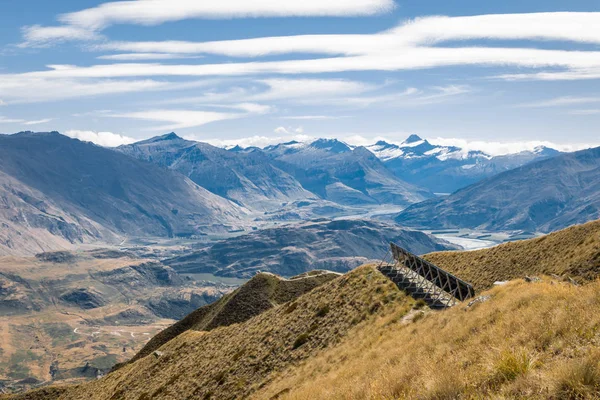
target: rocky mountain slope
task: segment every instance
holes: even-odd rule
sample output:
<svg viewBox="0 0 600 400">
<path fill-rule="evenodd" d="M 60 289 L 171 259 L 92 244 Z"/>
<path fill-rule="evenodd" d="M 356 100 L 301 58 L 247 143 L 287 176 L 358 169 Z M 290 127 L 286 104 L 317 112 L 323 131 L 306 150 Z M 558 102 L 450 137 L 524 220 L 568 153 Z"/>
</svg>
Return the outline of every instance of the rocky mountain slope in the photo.
<svg viewBox="0 0 600 400">
<path fill-rule="evenodd" d="M 345 272 L 371 260 L 382 259 L 388 251 L 390 242 L 394 242 L 418 254 L 442 250 L 455 249 L 456 246 L 423 233 L 384 223 L 364 220 L 339 220 L 335 221 L 310 222 L 261 230 L 219 242 L 205 249 L 186 255 L 163 261 L 179 272 L 192 273 L 202 273 L 207 272 L 223 276 L 251 277 L 258 271 L 266 271 L 285 276 L 291 276 L 315 269 L 324 269 L 341 272 Z"/>
<path fill-rule="evenodd" d="M 304 188 L 318 195 L 322 198 L 341 204 L 350 205 L 388 204 L 407 205 L 423 200 L 432 196 L 429 191 L 420 187 L 403 181 L 386 168 L 378 158 L 364 147 L 351 148 L 342 142 L 334 139 L 320 139 L 308 144 L 291 142 L 265 148 L 264 152 L 277 161 L 277 165 L 300 181 Z"/>
<path fill-rule="evenodd" d="M 213 193 L 231 200 L 241 205 L 262 211 L 278 208 L 284 203 L 300 200 L 316 199 L 317 197 L 303 188 L 299 182 L 287 173 L 273 165 L 272 160 L 260 151 L 253 151 L 236 153 L 207 144 L 185 140 L 172 133 L 162 136 L 120 147 L 117 150 L 123 153 L 179 172 Z"/>
<path fill-rule="evenodd" d="M 414 227 L 449 228 L 472 228 L 496 231 L 503 230 L 519 230 L 549 232 L 569 226 L 573 224 L 586 222 L 600 217 L 600 147 L 562 155 L 523 166 L 477 183 L 444 198 L 437 198 L 409 207 L 396 217 L 396 221 L 401 224 Z"/>
<path fill-rule="evenodd" d="M 541 146 L 532 151 L 526 151 L 494 157 L 481 151 L 466 151 L 458 147 L 434 145 L 416 135 L 412 135 L 399 145 L 391 144 L 384 141 L 380 141 L 366 148 L 373 152 L 393 172 L 404 181 L 427 188 L 435 193 L 452 193 L 457 190 L 502 172 L 519 167 L 528 163 L 556 156 L 560 153 L 556 150 L 547 147 Z"/>
<path fill-rule="evenodd" d="M 61 244 L 80 243 L 95 239 L 110 241 L 119 236 L 159 236 L 168 237 L 238 229 L 243 223 L 243 209 L 195 184 L 182 175 L 95 145 L 68 138 L 55 132 L 47 133 L 24 132 L 12 135 L 0 135 L 0 217 L 2 225 L 3 253 L 27 253 L 43 251 Z"/>
<path fill-rule="evenodd" d="M 168 267 L 154 260 L 138 258 L 127 252 L 98 249 L 84 252 L 56 252 L 39 254 L 35 257 L 0 257 L 0 386 L 25 387 L 42 382 L 53 383 L 92 378 L 107 371 L 116 363 L 130 358 L 158 331 L 200 307 L 213 302 L 231 291 L 232 287 L 205 282 L 199 284 L 184 278 Z"/>
</svg>

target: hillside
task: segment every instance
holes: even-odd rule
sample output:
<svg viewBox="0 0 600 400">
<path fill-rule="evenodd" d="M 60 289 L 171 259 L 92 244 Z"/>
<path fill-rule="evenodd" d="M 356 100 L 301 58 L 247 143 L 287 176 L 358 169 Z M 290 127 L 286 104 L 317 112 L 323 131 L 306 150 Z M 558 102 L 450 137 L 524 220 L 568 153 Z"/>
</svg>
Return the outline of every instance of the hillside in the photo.
<svg viewBox="0 0 600 400">
<path fill-rule="evenodd" d="M 254 394 L 251 399 L 309 400 L 316 399 L 342 400 L 347 399 L 537 399 L 600 399 L 600 351 L 597 328 L 600 324 L 598 295 L 600 283 L 596 282 L 580 287 L 545 279 L 542 283 L 528 283 L 518 280 L 482 293 L 488 299 L 469 307 L 465 304 L 440 313 L 425 312 L 420 318 L 404 321 L 393 313 L 371 319 L 351 332 L 340 345 L 327 349 L 316 356 L 285 371 Z"/>
<path fill-rule="evenodd" d="M 328 347 L 340 343 L 350 330 L 358 326 L 365 326 L 367 321 L 377 315 L 387 315 L 393 311 L 397 317 L 409 312 L 413 302 L 398 291 L 396 287 L 372 267 L 365 267 L 321 285 L 293 302 L 277 306 L 241 324 L 224 327 L 207 332 L 187 331 L 162 346 L 158 356 L 153 354 L 123 367 L 99 380 L 68 389 L 60 395 L 61 399 L 85 399 L 190 398 L 208 399 L 237 398 L 249 396 L 289 367 L 313 356 Z"/>
<path fill-rule="evenodd" d="M 241 323 L 276 306 L 293 300 L 319 286 L 338 277 L 339 274 L 323 271 L 312 271 L 314 272 L 286 279 L 267 273 L 258 274 L 238 289 L 215 302 L 200 308 L 178 322 L 153 337 L 135 356 L 132 361 L 148 355 L 167 342 L 187 331 L 210 331 L 218 327 Z"/>
<path fill-rule="evenodd" d="M 0 135 L 0 198 L 7 199 L 0 211 L 0 222 L 16 233 L 0 244 L 14 252 L 42 251 L 55 248 L 49 237 L 55 237 L 54 242 L 76 244 L 94 239 L 110 241 L 118 235 L 168 237 L 237 229 L 243 225 L 244 210 L 230 202 L 200 187 L 181 175 L 98 146 L 63 136 L 56 132 L 46 133 L 25 132 L 12 135 Z M 38 245 L 23 246 L 14 238 L 21 231 L 42 243 Z"/>
<path fill-rule="evenodd" d="M 40 254 L 35 257 L 0 257 L 0 373 L 0 390 L 4 385 L 16 389 L 44 382 L 58 383 L 78 379 L 91 379 L 109 370 L 116 363 L 129 359 L 141 349 L 149 338 L 174 322 L 200 307 L 215 301 L 231 291 L 232 287 L 207 283 L 200 284 L 183 278 L 170 268 L 154 260 L 137 258 L 130 253 L 98 249 L 85 252 L 57 252 Z"/>
<path fill-rule="evenodd" d="M 261 230 L 219 242 L 205 249 L 178 257 L 163 261 L 179 272 L 192 273 L 202 273 L 207 272 L 222 276 L 251 277 L 258 271 L 266 271 L 285 276 L 291 276 L 315 269 L 323 269 L 341 272 L 346 272 L 370 260 L 382 259 L 388 250 L 390 242 L 394 242 L 418 254 L 422 254 L 434 251 L 457 249 L 454 245 L 418 231 L 409 230 L 396 225 L 366 220 L 335 220 L 337 221 L 309 222 Z"/>
<path fill-rule="evenodd" d="M 243 152 L 232 152 L 203 143 L 185 140 L 173 133 L 120 147 L 116 149 L 123 153 L 179 172 L 188 177 L 194 182 L 215 194 L 229 199 L 241 205 L 261 211 L 277 209 L 284 203 L 300 200 L 313 200 L 317 197 L 303 188 L 299 182 L 287 173 L 274 166 L 272 160 L 261 151 Z"/>
<path fill-rule="evenodd" d="M 595 221 L 582 225 L 574 226 L 548 235 L 533 239 L 502 244 L 492 248 L 465 252 L 441 252 L 425 255 L 426 259 L 443 268 L 458 275 L 471 283 L 479 290 L 488 289 L 494 282 L 520 278 L 526 275 L 553 274 L 566 277 L 570 277 L 583 281 L 596 279 L 600 272 L 600 221 Z"/>
<path fill-rule="evenodd" d="M 383 204 L 408 205 L 432 197 L 432 193 L 420 187 L 403 181 L 392 173 L 375 155 L 363 147 L 351 148 L 344 143 L 334 139 L 320 139 L 308 144 L 291 142 L 265 148 L 264 152 L 277 161 L 276 165 L 296 178 L 304 188 L 318 195 L 324 199 L 344 205 L 366 205 Z"/>
<path fill-rule="evenodd" d="M 572 228 L 541 238 L 474 252 L 432 254 L 427 257 L 450 269 L 463 278 L 475 277 L 477 268 L 485 271 L 484 278 L 475 282 L 480 291 L 478 299 L 441 312 L 432 311 L 402 293 L 372 265 L 366 265 L 321 285 L 292 301 L 274 306 L 243 322 L 210 330 L 210 307 L 191 315 L 185 326 L 156 351 L 121 368 L 101 379 L 77 386 L 48 388 L 13 399 L 86 399 L 193 398 L 210 399 L 233 398 L 272 399 L 448 399 L 471 398 L 557 399 L 597 399 L 600 395 L 600 373 L 598 331 L 600 325 L 599 282 L 599 221 Z M 253 293 L 263 293 L 272 277 L 258 276 L 255 288 L 247 287 L 250 301 Z M 492 286 L 494 279 L 516 279 L 502 285 Z M 540 278 L 529 282 L 521 278 L 532 275 Z M 584 285 L 574 285 L 567 277 L 580 281 Z M 565 277 L 549 277 L 553 273 L 563 273 Z M 231 307 L 235 317 L 241 306 Z M 497 270 L 491 276 L 484 266 Z M 559 244 L 572 248 L 565 253 Z M 509 270 L 502 260 L 514 265 Z"/>
<path fill-rule="evenodd" d="M 518 230 L 550 232 L 572 225 L 600 218 L 600 147 L 562 155 L 545 160 L 532 163 L 495 176 L 465 188 L 447 197 L 434 199 L 410 206 L 396 217 L 396 222 L 407 226 L 436 229 L 443 228 L 468 228 L 493 231 L 508 230 Z"/>
</svg>

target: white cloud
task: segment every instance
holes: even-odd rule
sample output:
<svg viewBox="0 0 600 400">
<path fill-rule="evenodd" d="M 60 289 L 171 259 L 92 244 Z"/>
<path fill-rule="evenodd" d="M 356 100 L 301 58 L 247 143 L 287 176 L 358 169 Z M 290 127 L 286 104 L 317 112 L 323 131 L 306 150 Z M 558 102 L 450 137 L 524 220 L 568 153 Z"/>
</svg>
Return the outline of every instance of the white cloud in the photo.
<svg viewBox="0 0 600 400">
<path fill-rule="evenodd" d="M 28 77 L 77 78 L 102 78 L 168 76 L 239 76 L 255 74 L 307 74 L 361 71 L 387 71 L 410 70 L 463 65 L 528 67 L 529 68 L 555 67 L 569 68 L 572 75 L 569 79 L 597 77 L 594 74 L 581 75 L 582 68 L 598 67 L 598 77 L 600 77 L 600 52 L 512 48 L 489 48 L 479 47 L 457 48 L 453 47 L 441 48 L 407 48 L 395 49 L 386 54 L 372 54 L 361 56 L 261 62 L 188 65 L 190 64 L 172 65 L 151 63 L 141 64 L 122 64 L 94 65 L 87 67 L 81 67 L 66 65 L 49 65 L 50 70 L 26 73 L 21 75 Z M 514 79 L 505 74 L 504 79 Z"/>
<path fill-rule="evenodd" d="M 243 111 L 230 113 L 223 112 L 192 110 L 174 110 L 168 109 L 148 110 L 136 112 L 130 112 L 109 114 L 110 117 L 138 119 L 142 120 L 169 123 L 166 125 L 155 126 L 150 129 L 162 131 L 182 129 L 196 127 L 219 121 L 225 120 L 242 118 L 254 115 L 264 114 L 270 112 L 271 107 L 258 104 L 248 103 L 232 104 L 228 107 Z"/>
<path fill-rule="evenodd" d="M 359 34 L 303 35 L 206 42 L 167 41 L 163 42 L 115 42 L 99 45 L 100 49 L 139 52 L 162 52 L 192 54 L 217 54 L 236 57 L 256 57 L 270 55 L 293 53 L 310 53 L 336 55 L 351 55 L 380 54 L 397 49 L 431 45 L 448 41 L 463 41 L 477 39 L 516 40 L 561 40 L 595 44 L 600 43 L 600 33 L 596 28 L 600 23 L 600 13 L 590 12 L 556 12 L 552 13 L 501 14 L 461 17 L 431 16 L 410 20 L 393 29 L 375 34 Z"/>
<path fill-rule="evenodd" d="M 300 135 L 304 133 L 304 129 L 301 127 L 295 127 L 297 128 L 289 127 L 285 127 L 281 126 L 274 129 L 274 133 L 281 135 Z"/>
<path fill-rule="evenodd" d="M 206 111 L 186 110 L 147 110 L 149 111 L 131 112 L 110 115 L 113 117 L 127 118 L 169 123 L 165 125 L 155 126 L 150 130 L 161 131 L 168 131 L 201 126 L 213 122 L 243 117 L 246 114 L 236 113 L 227 113 Z"/>
<path fill-rule="evenodd" d="M 596 103 L 600 102 L 600 97 L 595 97 L 587 96 L 589 97 L 566 96 L 536 102 L 520 104 L 519 103 L 518 107 L 527 108 L 536 108 L 557 107 L 574 105 L 592 103 Z"/>
<path fill-rule="evenodd" d="M 47 119 L 33 120 L 29 121 L 27 120 L 14 118 L 10 118 L 2 116 L 0 116 L 0 124 L 9 124 L 30 125 L 38 125 L 47 123 L 52 121 L 54 119 L 46 118 Z"/>
<path fill-rule="evenodd" d="M 122 145 L 134 143 L 136 140 L 130 137 L 125 136 L 120 134 L 109 132 L 98 132 L 86 130 L 69 130 L 64 133 L 67 136 L 84 141 L 91 142 L 101 146 L 108 147 L 116 147 Z"/>
<path fill-rule="evenodd" d="M 99 31 L 115 24 L 157 25 L 162 23 L 196 18 L 205 19 L 255 18 L 260 17 L 339 17 L 376 15 L 392 10 L 395 5 L 393 0 L 330 0 L 325 2 L 318 0 L 290 1 L 256 0 L 232 0 L 210 1 L 180 0 L 135 0 L 103 3 L 99 6 L 59 16 L 59 21 L 66 25 L 58 27 L 47 27 L 35 26 L 27 28 L 26 39 L 31 43 L 33 38 L 38 41 L 87 39 L 81 31 L 86 31 L 93 37 Z"/>
<path fill-rule="evenodd" d="M 360 93 L 377 88 L 377 87 L 363 82 L 337 79 L 265 79 L 258 82 L 268 86 L 268 90 L 262 93 L 250 96 L 250 99 L 256 101 L 304 98 L 310 98 L 330 96 L 341 96 Z"/>
<path fill-rule="evenodd" d="M 51 118 L 47 118 L 45 119 L 35 120 L 31 121 L 27 121 L 23 124 L 28 125 L 35 125 L 44 124 L 53 121 L 53 119 Z"/>
<path fill-rule="evenodd" d="M 181 59 L 184 58 L 199 58 L 202 56 L 194 56 L 181 54 L 165 53 L 128 53 L 124 54 L 104 55 L 96 58 L 104 60 L 123 61 L 130 61 L 153 60 Z"/>
<path fill-rule="evenodd" d="M 474 141 L 457 138 L 440 138 L 435 138 L 429 139 L 430 143 L 446 146 L 456 146 L 468 151 L 482 151 L 488 154 L 496 156 L 501 155 L 512 154 L 524 151 L 532 151 L 537 147 L 544 146 L 567 152 L 579 150 L 595 146 L 592 144 L 560 144 L 548 141 L 524 141 L 508 142 L 486 141 Z"/>
<path fill-rule="evenodd" d="M 23 28 L 23 35 L 25 42 L 19 45 L 20 47 L 37 46 L 50 46 L 65 41 L 78 40 L 83 41 L 98 40 L 102 38 L 101 36 L 94 32 L 87 29 L 75 26 L 61 26 L 43 27 L 39 25 L 34 25 L 32 26 L 27 26 Z"/>
<path fill-rule="evenodd" d="M 303 134 L 291 134 L 293 135 L 279 136 L 256 136 L 234 139 L 210 139 L 200 138 L 194 135 L 185 137 L 186 139 L 206 142 L 215 146 L 228 148 L 238 145 L 244 148 L 249 147 L 258 147 L 263 148 L 267 146 L 291 141 L 295 141 L 303 143 L 314 141 L 316 137 Z"/>
<path fill-rule="evenodd" d="M 76 98 L 97 96 L 111 94 L 151 91 L 174 90 L 192 88 L 207 85 L 210 81 L 173 82 L 148 79 L 138 80 L 123 79 L 65 78 L 42 76 L 37 77 L 25 74 L 0 74 L 0 96 L 9 104 L 29 103 L 62 100 Z"/>
<path fill-rule="evenodd" d="M 581 109 L 577 110 L 572 110 L 568 112 L 569 114 L 574 115 L 599 115 L 600 113 L 600 109 Z"/>
<path fill-rule="evenodd" d="M 37 72 L 34 76 L 107 78 L 141 76 L 227 76 L 258 74 L 299 74 L 373 70 L 386 71 L 420 69 L 460 65 L 522 67 L 536 69 L 549 68 L 549 71 L 499 75 L 500 79 L 515 80 L 529 79 L 544 80 L 600 79 L 600 51 L 569 51 L 543 48 L 487 47 L 433 47 L 442 42 L 482 39 L 493 40 L 571 41 L 588 44 L 600 44 L 600 12 L 545 13 L 482 15 L 466 17 L 431 16 L 408 21 L 393 29 L 375 34 L 351 35 L 310 35 L 275 37 L 200 43 L 176 42 L 108 43 L 102 48 L 130 52 L 175 54 L 210 53 L 244 57 L 292 53 L 317 53 L 344 57 L 263 62 L 192 65 L 130 64 L 97 65 L 88 67 L 54 66 L 54 70 Z M 196 13 L 215 12 L 217 16 L 223 10 L 236 15 L 264 15 L 258 10 L 264 7 L 274 13 L 282 12 L 291 15 L 300 11 L 329 9 L 344 14 L 349 10 L 340 4 L 353 7 L 373 6 L 378 0 L 366 1 L 350 0 L 287 2 L 232 0 L 220 2 L 205 2 L 149 0 L 107 3 L 98 7 L 67 15 L 61 19 L 77 27 L 90 27 L 96 29 L 115 23 L 136 21 L 140 23 L 158 23 L 174 18 L 193 17 Z"/>
</svg>

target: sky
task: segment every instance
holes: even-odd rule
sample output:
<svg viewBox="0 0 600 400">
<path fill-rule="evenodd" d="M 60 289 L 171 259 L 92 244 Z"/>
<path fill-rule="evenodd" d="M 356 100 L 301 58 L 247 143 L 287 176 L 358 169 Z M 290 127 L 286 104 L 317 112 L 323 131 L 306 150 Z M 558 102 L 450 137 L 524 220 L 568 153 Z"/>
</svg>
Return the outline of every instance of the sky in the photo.
<svg viewBox="0 0 600 400">
<path fill-rule="evenodd" d="M 94 1 L 90 0 L 3 0 L 0 5 L 0 133 L 53 130 L 105 146 L 116 146 L 174 131 L 181 136 L 220 145 L 264 145 L 292 139 L 307 140 L 318 137 L 335 137 L 354 144 L 368 144 L 382 138 L 397 143 L 414 133 L 438 143 L 455 144 L 504 154 L 544 143 L 568 151 L 600 144 L 600 2 L 589 0 L 552 1 L 410 0 L 221 0 L 217 1 L 175 0 Z"/>
</svg>

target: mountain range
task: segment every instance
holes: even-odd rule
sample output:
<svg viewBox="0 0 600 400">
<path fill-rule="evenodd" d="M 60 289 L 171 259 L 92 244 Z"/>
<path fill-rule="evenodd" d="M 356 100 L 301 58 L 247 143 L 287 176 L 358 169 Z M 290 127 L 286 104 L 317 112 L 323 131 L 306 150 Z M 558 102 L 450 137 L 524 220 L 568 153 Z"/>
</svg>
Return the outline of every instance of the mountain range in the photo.
<svg viewBox="0 0 600 400">
<path fill-rule="evenodd" d="M 216 275 L 249 278 L 260 272 L 270 272 L 285 276 L 291 276 L 315 269 L 324 269 L 339 272 L 346 272 L 370 260 L 382 260 L 388 251 L 390 241 L 394 242 L 418 254 L 436 251 L 457 249 L 459 247 L 421 232 L 403 228 L 397 225 L 365 220 L 343 220 L 325 221 L 314 221 L 261 230 L 218 242 L 207 248 L 181 256 L 162 261 L 180 273 L 211 273 Z"/>
<path fill-rule="evenodd" d="M 566 154 L 529 164 L 491 177 L 458 191 L 450 196 L 433 199 L 409 207 L 395 218 L 396 222 L 407 226 L 436 229 L 441 228 L 469 228 L 493 231 L 510 230 L 519 230 L 549 232 L 575 224 L 600 218 L 600 147 Z"/>
<path fill-rule="evenodd" d="M 404 181 L 424 187 L 435 193 L 451 193 L 486 178 L 531 162 L 553 157 L 561 153 L 557 150 L 543 146 L 537 147 L 533 150 L 498 156 L 492 156 L 481 151 L 468 151 L 455 146 L 447 146 L 435 145 L 416 135 L 410 135 L 401 145 L 392 144 L 382 141 L 366 147 L 373 153 L 395 174 Z"/>
<path fill-rule="evenodd" d="M 341 204 L 350 205 L 396 204 L 404 206 L 433 197 L 432 193 L 421 187 L 406 182 L 396 176 L 371 152 L 364 147 L 358 147 L 352 148 L 346 144 L 336 139 L 319 139 L 313 142 L 304 144 L 292 141 L 274 146 L 269 146 L 262 150 L 276 161 L 281 168 L 287 171 L 298 179 L 304 187 L 324 199 Z"/>
<path fill-rule="evenodd" d="M 403 207 L 429 200 L 436 205 L 440 200 L 433 193 L 450 191 L 514 167 L 557 156 L 558 152 L 549 148 L 497 157 L 480 152 L 466 152 L 459 148 L 434 145 L 413 134 L 400 146 L 380 141 L 368 147 L 354 147 L 335 139 L 319 139 L 309 143 L 289 142 L 258 149 L 237 147 L 227 150 L 207 144 L 183 139 L 172 133 L 113 149 L 109 149 L 63 136 L 56 132 L 44 133 L 24 132 L 0 137 L 0 254 L 30 255 L 49 250 L 69 248 L 76 244 L 95 242 L 119 243 L 126 237 L 182 237 L 247 230 L 265 223 L 360 214 L 360 208 L 387 205 Z M 490 222 L 488 227 L 520 226 Z M 484 213 L 489 204 L 481 202 L 479 212 Z M 422 226 L 407 219 L 406 224 Z M 559 223 L 546 228 L 565 226 Z"/>
<path fill-rule="evenodd" d="M 234 153 L 208 144 L 185 140 L 172 133 L 169 134 L 117 148 L 120 152 L 142 160 L 150 162 L 181 173 L 199 185 L 217 195 L 233 201 L 240 205 L 261 211 L 265 211 L 280 208 L 283 204 L 299 200 L 314 200 L 318 197 L 304 188 L 295 178 L 275 166 L 272 160 L 260 151 Z"/>
<path fill-rule="evenodd" d="M 0 254 L 24 253 L 33 254 L 54 248 L 92 241 L 114 242 L 124 237 L 172 236 L 184 236 L 237 229 L 243 224 L 244 209 L 194 183 L 183 175 L 99 146 L 66 137 L 56 132 L 44 133 L 24 132 L 12 135 L 0 135 L 0 222 L 3 228 L 0 232 Z"/>
</svg>

